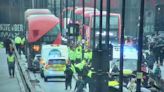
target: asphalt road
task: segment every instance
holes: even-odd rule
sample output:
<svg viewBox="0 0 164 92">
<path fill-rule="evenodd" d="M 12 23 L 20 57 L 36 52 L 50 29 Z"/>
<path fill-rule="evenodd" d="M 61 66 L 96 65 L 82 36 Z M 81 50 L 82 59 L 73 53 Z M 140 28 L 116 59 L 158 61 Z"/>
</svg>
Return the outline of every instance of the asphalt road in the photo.
<svg viewBox="0 0 164 92">
<path fill-rule="evenodd" d="M 39 73 L 35 73 L 35 74 L 31 72 L 29 73 L 32 79 L 35 80 L 35 79 L 39 80 L 39 84 L 41 89 L 42 89 L 42 92 L 54 92 L 52 91 L 57 92 L 74 92 L 74 89 L 76 80 L 74 79 L 73 78 L 72 85 L 72 89 L 70 90 L 71 89 L 65 90 L 65 82 L 64 84 L 65 79 L 60 79 L 58 78 L 54 79 L 56 78 L 52 79 L 49 79 L 48 82 L 44 82 L 44 79 L 40 77 L 40 74 Z M 162 79 L 164 79 L 164 66 L 161 66 L 162 75 Z M 86 92 L 90 92 L 88 90 L 88 85 L 86 89 L 85 88 Z M 154 66 L 155 69 L 156 65 L 156 63 Z"/>
<path fill-rule="evenodd" d="M 70 89 L 69 86 L 67 90 L 65 90 L 65 79 L 60 78 L 48 79 L 48 82 L 45 82 L 43 78 L 41 78 L 39 73 L 35 73 L 35 74 L 31 72 L 30 71 L 30 75 L 33 80 L 37 79 L 38 81 L 39 79 L 39 84 L 43 92 L 74 92 L 74 89 L 76 81 L 74 78 L 72 81 L 72 89 Z M 86 89 L 85 87 L 85 92 L 89 92 L 88 89 L 88 85 Z"/>
</svg>

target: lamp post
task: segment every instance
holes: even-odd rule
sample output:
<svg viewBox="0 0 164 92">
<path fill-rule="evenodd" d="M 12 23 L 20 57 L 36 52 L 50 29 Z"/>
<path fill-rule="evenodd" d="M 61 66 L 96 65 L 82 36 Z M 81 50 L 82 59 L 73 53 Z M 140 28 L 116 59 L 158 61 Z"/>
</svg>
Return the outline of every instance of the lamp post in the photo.
<svg viewBox="0 0 164 92">
<path fill-rule="evenodd" d="M 141 80 L 143 73 L 142 75 L 141 69 L 142 55 L 143 40 L 143 29 L 144 21 L 143 23 L 144 19 L 144 0 L 141 0 L 140 5 L 140 24 L 139 28 L 138 43 L 138 55 L 137 70 L 137 87 L 136 92 L 141 92 Z"/>
<path fill-rule="evenodd" d="M 85 0 L 83 0 L 82 7 L 83 5 L 83 20 L 82 33 L 82 39 L 84 40 L 85 39 L 84 34 L 85 29 L 84 31 L 85 18 L 84 16 L 85 10 Z M 84 57 L 84 44 L 86 43 L 82 43 L 82 60 Z"/>
<path fill-rule="evenodd" d="M 125 20 L 124 22 L 125 18 L 125 6 L 126 0 L 122 0 L 122 13 L 121 20 L 122 18 L 121 29 L 121 41 L 120 54 L 120 70 L 119 83 L 119 91 L 122 92 L 123 92 L 123 66 L 124 62 L 123 64 L 124 60 L 123 56 L 124 48 L 124 30 Z"/>
</svg>

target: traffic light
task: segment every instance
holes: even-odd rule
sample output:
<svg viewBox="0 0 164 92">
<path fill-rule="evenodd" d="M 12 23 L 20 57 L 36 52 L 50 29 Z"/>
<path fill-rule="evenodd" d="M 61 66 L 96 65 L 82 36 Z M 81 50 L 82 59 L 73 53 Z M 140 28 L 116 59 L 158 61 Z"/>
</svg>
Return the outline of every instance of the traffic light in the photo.
<svg viewBox="0 0 164 92">
<path fill-rule="evenodd" d="M 79 24 L 77 24 L 71 23 L 67 25 L 68 30 L 67 35 L 70 36 L 78 36 L 79 34 Z"/>
</svg>

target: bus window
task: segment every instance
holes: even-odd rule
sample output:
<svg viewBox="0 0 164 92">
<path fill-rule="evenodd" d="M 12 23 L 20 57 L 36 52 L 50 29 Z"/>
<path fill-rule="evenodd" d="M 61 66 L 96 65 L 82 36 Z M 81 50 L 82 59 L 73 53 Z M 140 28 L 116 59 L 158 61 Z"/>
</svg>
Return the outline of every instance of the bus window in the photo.
<svg viewBox="0 0 164 92">
<path fill-rule="evenodd" d="M 110 16 L 110 34 L 109 32 L 110 37 L 110 41 L 114 44 L 118 44 L 119 40 L 118 42 L 119 38 L 118 40 L 119 25 L 118 16 Z M 96 16 L 96 21 L 95 30 L 96 36 L 95 43 L 98 44 L 99 40 L 99 34 L 100 20 L 99 16 Z M 105 38 L 106 34 L 106 16 L 103 16 L 102 21 L 103 21 L 102 28 L 102 32 L 103 30 L 102 35 L 102 43 L 105 43 L 106 37 Z M 93 24 L 94 24 L 92 21 L 92 30 L 93 28 Z M 92 35 L 91 44 L 93 41 L 92 42 L 93 37 Z M 93 22 L 93 19 L 92 20 Z"/>
<path fill-rule="evenodd" d="M 42 41 L 47 43 L 48 44 L 54 43 L 52 42 L 55 41 L 56 37 L 57 39 L 57 36 L 60 32 L 60 24 L 57 25 L 50 31 L 44 35 L 41 39 Z"/>
</svg>

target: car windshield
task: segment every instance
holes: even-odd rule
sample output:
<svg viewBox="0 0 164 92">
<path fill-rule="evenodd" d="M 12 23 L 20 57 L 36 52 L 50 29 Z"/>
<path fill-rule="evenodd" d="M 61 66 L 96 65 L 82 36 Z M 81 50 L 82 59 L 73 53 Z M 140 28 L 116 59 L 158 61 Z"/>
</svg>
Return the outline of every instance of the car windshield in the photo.
<svg viewBox="0 0 164 92">
<path fill-rule="evenodd" d="M 135 59 L 124 59 L 124 69 L 130 69 L 134 71 L 135 70 L 137 70 L 137 60 Z"/>
<path fill-rule="evenodd" d="M 66 64 L 66 61 L 63 59 L 51 59 L 48 61 L 48 65 L 59 64 Z"/>
<path fill-rule="evenodd" d="M 134 71 L 137 70 L 137 60 L 135 59 L 124 59 L 124 67 L 122 68 L 127 69 L 129 69 Z M 115 65 L 118 66 L 119 69 L 119 61 L 118 63 L 117 59 L 114 59 L 112 64 L 110 65 L 113 66 Z"/>
<path fill-rule="evenodd" d="M 54 49 L 49 52 L 49 57 L 61 57 L 61 53 L 58 49 Z"/>
</svg>

